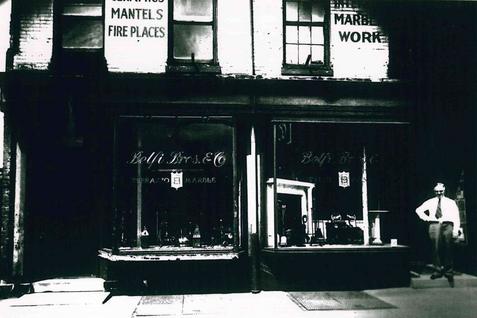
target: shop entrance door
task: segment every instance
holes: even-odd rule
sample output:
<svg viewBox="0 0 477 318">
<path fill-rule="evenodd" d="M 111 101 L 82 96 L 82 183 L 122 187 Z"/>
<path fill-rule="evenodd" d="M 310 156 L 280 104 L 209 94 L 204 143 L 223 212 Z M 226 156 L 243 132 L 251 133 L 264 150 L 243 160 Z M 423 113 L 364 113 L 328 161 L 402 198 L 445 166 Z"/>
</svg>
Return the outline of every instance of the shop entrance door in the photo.
<svg viewBox="0 0 477 318">
<path fill-rule="evenodd" d="M 25 276 L 33 280 L 54 277 L 62 277 L 81 276 L 94 274 L 96 270 L 97 232 L 95 222 L 93 218 L 92 189 L 91 183 L 96 178 L 92 176 L 86 149 L 80 148 L 69 148 L 56 145 L 49 147 L 43 144 L 40 149 L 34 149 L 29 162 L 27 209 L 25 235 Z"/>
</svg>

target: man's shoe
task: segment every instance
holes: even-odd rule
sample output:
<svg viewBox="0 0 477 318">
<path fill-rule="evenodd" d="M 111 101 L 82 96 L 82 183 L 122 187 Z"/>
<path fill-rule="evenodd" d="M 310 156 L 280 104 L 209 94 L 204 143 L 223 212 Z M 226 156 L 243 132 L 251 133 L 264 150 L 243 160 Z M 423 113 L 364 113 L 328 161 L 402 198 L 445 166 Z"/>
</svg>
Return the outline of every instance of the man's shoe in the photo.
<svg viewBox="0 0 477 318">
<path fill-rule="evenodd" d="M 434 280 L 435 279 L 441 278 L 443 275 L 444 274 L 436 272 L 434 273 L 430 276 L 430 279 Z"/>
<path fill-rule="evenodd" d="M 444 274 L 448 281 L 451 288 L 452 287 L 453 289 L 454 285 L 454 276 L 452 272 L 450 273 L 446 273 Z"/>
<path fill-rule="evenodd" d="M 448 274 L 447 279 L 449 283 L 449 286 L 453 288 L 454 286 L 454 277 L 453 275 L 449 275 Z"/>
</svg>

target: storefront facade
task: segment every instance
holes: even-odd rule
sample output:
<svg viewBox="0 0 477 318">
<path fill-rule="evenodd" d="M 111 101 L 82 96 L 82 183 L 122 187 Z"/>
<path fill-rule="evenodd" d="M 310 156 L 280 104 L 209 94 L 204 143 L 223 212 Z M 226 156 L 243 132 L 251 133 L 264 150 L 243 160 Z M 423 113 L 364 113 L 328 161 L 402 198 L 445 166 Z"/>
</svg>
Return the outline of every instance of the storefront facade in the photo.
<svg viewBox="0 0 477 318">
<path fill-rule="evenodd" d="M 17 163 L 11 187 L 23 193 L 20 206 L 2 215 L 12 221 L 14 256 L 6 262 L 6 273 L 21 280 L 70 275 L 95 274 L 112 281 L 147 281 L 164 289 L 310 289 L 403 286 L 409 283 L 409 224 L 412 220 L 414 176 L 412 128 L 414 103 L 408 84 L 390 78 L 390 38 L 368 5 L 350 1 L 294 1 L 282 0 L 222 2 L 218 0 L 188 1 L 85 1 L 81 4 L 68 0 L 61 4 L 45 1 L 29 10 L 13 5 L 15 19 L 8 84 L 8 114 L 12 124 L 9 160 Z M 49 32 L 42 39 L 23 22 L 40 15 L 51 18 L 38 20 L 36 25 Z M 36 40 L 40 44 L 41 52 L 29 45 Z M 310 275 L 310 267 L 324 275 Z"/>
</svg>

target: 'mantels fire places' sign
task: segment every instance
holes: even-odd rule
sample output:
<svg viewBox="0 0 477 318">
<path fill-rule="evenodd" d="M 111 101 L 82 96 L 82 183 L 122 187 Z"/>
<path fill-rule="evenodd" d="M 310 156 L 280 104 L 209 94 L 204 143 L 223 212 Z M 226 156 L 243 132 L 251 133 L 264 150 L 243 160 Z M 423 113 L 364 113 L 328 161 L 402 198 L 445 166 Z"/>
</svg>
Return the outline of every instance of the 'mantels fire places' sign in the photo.
<svg viewBox="0 0 477 318">
<path fill-rule="evenodd" d="M 121 65 L 121 68 L 130 71 L 138 71 L 145 69 L 153 70 L 158 67 L 157 62 L 153 64 L 149 61 L 158 61 L 166 58 L 167 46 L 167 23 L 168 19 L 167 15 L 168 9 L 167 4 L 167 0 L 105 0 L 105 54 L 110 68 L 114 69 L 115 65 Z M 149 54 L 154 54 L 154 58 L 149 58 Z"/>
</svg>

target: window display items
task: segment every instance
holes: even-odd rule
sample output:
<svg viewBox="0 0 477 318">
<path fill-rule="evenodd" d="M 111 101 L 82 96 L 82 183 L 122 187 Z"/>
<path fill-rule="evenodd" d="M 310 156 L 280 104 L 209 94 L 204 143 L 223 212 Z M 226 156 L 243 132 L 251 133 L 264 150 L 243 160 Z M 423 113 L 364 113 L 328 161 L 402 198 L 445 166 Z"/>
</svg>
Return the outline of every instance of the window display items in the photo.
<svg viewBox="0 0 477 318">
<path fill-rule="evenodd" d="M 150 236 L 146 226 L 144 226 L 142 231 L 141 234 L 141 246 L 142 248 L 146 248 L 149 247 L 150 241 Z"/>
<path fill-rule="evenodd" d="M 193 234 L 192 239 L 192 243 L 193 247 L 200 247 L 201 245 L 201 236 L 200 229 L 198 225 L 196 225 Z"/>
<path fill-rule="evenodd" d="M 347 215 L 345 220 L 341 215 L 337 216 L 332 216 L 331 221 L 326 224 L 326 228 L 327 236 L 326 242 L 330 244 L 363 244 L 364 238 L 364 234 L 362 229 L 351 223 L 351 221 L 356 221 L 356 216 L 352 215 Z"/>
<path fill-rule="evenodd" d="M 234 215 L 234 125 L 227 119 L 214 120 L 201 118 L 151 118 L 121 118 L 118 123 L 117 174 L 118 178 L 117 203 L 121 211 L 132 211 L 124 217 L 124 225 L 121 229 L 123 238 L 121 245 L 129 247 L 138 247 L 140 233 L 132 224 L 146 225 L 150 234 L 150 246 L 157 250 L 168 248 L 172 250 L 196 247 L 207 248 L 217 248 L 233 245 L 235 240 Z"/>
</svg>

